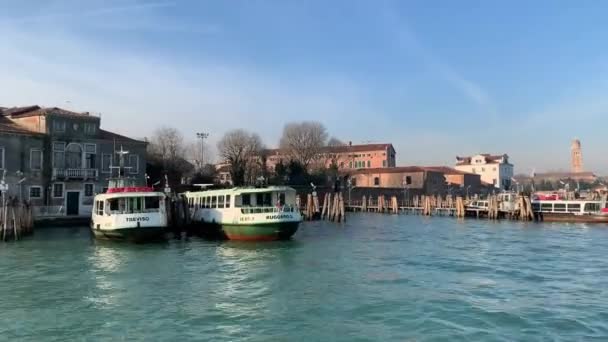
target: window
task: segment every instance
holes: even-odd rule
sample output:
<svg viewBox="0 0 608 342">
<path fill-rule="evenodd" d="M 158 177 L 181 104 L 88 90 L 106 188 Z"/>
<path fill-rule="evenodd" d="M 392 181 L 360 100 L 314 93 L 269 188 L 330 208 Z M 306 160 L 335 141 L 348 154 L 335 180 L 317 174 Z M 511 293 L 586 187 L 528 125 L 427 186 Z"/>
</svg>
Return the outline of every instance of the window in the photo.
<svg viewBox="0 0 608 342">
<path fill-rule="evenodd" d="M 42 151 L 39 149 L 31 149 L 30 152 L 30 169 L 33 170 L 41 170 L 42 168 Z"/>
<path fill-rule="evenodd" d="M 129 204 L 128 208 L 128 212 L 131 213 L 141 213 L 143 209 L 142 206 L 142 198 L 140 197 L 130 197 L 129 200 L 128 204 Z"/>
<path fill-rule="evenodd" d="M 110 173 L 111 171 L 110 167 L 111 165 L 111 161 L 112 155 L 110 154 L 102 154 L 102 172 L 105 173 Z"/>
<path fill-rule="evenodd" d="M 63 183 L 56 183 L 54 184 L 53 185 L 53 197 L 56 198 L 63 198 L 64 187 Z"/>
<path fill-rule="evenodd" d="M 211 208 L 217 208 L 217 196 L 212 196 L 211 199 Z"/>
<path fill-rule="evenodd" d="M 580 208 L 581 208 L 580 204 L 576 203 L 578 204 L 568 204 L 567 207 L 567 211 L 570 212 L 580 212 Z"/>
<path fill-rule="evenodd" d="M 66 157 L 65 158 L 65 162 L 66 168 L 71 169 L 81 169 L 83 164 L 82 161 L 83 153 L 83 149 L 81 145 L 74 143 L 70 143 L 66 148 L 65 153 Z"/>
<path fill-rule="evenodd" d="M 0 169 L 4 169 L 5 167 L 5 151 L 4 147 L 0 147 Z"/>
<path fill-rule="evenodd" d="M 53 167 L 63 169 L 65 166 L 65 143 L 63 142 L 56 142 L 54 143 L 53 144 Z"/>
<path fill-rule="evenodd" d="M 542 203 L 541 206 L 541 211 L 545 212 L 549 212 L 553 211 L 553 204 L 551 203 Z"/>
<path fill-rule="evenodd" d="M 29 194 L 29 198 L 32 199 L 39 199 L 42 197 L 41 190 L 42 192 L 42 188 L 39 186 L 31 186 L 30 189 Z"/>
<path fill-rule="evenodd" d="M 86 184 L 84 184 L 84 196 L 87 197 L 92 197 L 94 194 L 94 184 L 88 183 Z"/>
<path fill-rule="evenodd" d="M 96 131 L 96 125 L 93 123 L 85 123 L 84 126 L 85 134 L 90 135 L 94 135 Z"/>
<path fill-rule="evenodd" d="M 226 195 L 226 208 L 230 208 L 231 206 L 231 195 Z"/>
<path fill-rule="evenodd" d="M 495 166 L 493 169 L 493 171 L 496 171 L 497 170 Z"/>
<path fill-rule="evenodd" d="M 225 197 L 223 195 L 219 195 L 221 196 L 218 196 L 218 208 L 224 208 L 225 206 Z"/>
<path fill-rule="evenodd" d="M 584 210 L 586 212 L 598 212 L 600 209 L 600 204 L 598 203 L 585 203 Z"/>
<path fill-rule="evenodd" d="M 349 162 L 349 168 L 351 168 L 352 170 L 353 166 L 353 162 Z"/>
<path fill-rule="evenodd" d="M 66 122 L 55 119 L 53 122 L 53 131 L 57 133 L 61 133 L 65 132 L 66 128 Z"/>
<path fill-rule="evenodd" d="M 242 194 L 241 199 L 242 197 L 242 206 L 250 206 L 251 204 L 251 198 L 250 194 Z"/>
<path fill-rule="evenodd" d="M 562 203 L 557 203 L 555 204 L 554 205 L 554 211 L 559 212 L 566 212 L 566 204 Z"/>
<path fill-rule="evenodd" d="M 406 176 L 405 179 L 405 184 L 407 185 L 411 185 L 412 183 L 412 177 L 410 176 Z"/>
<path fill-rule="evenodd" d="M 370 168 L 371 166 L 371 161 L 368 160 L 367 163 L 367 167 Z"/>
<path fill-rule="evenodd" d="M 129 159 L 130 173 L 135 174 L 139 172 L 139 160 L 138 155 L 129 155 Z"/>
<path fill-rule="evenodd" d="M 357 178 L 353 178 L 355 177 L 351 178 L 350 177 L 351 182 L 351 186 L 354 187 L 357 185 Z"/>
<path fill-rule="evenodd" d="M 485 172 L 485 168 L 483 166 L 481 170 L 483 172 Z"/>
<path fill-rule="evenodd" d="M 104 211 L 104 201 L 97 201 L 96 204 L 96 211 L 97 215 L 103 215 Z"/>
<path fill-rule="evenodd" d="M 380 178 L 378 177 L 374 177 L 374 186 L 379 186 L 380 184 Z"/>
<path fill-rule="evenodd" d="M 94 144 L 85 144 L 85 168 L 90 169 L 95 169 L 96 167 L 96 145 Z"/>
<path fill-rule="evenodd" d="M 386 167 L 387 163 L 387 161 L 385 160 L 382 161 L 382 166 L 385 167 Z"/>
<path fill-rule="evenodd" d="M 147 196 L 149 197 L 145 197 L 144 201 L 145 211 L 147 212 L 151 212 L 158 211 L 160 208 L 160 198 L 156 196 Z"/>
</svg>

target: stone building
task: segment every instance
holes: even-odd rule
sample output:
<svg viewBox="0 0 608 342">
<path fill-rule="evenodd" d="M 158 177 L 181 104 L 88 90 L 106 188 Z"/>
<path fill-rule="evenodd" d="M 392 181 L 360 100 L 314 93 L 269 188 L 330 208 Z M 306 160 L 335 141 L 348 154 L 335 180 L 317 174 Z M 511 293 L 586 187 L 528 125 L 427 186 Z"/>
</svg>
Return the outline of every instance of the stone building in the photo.
<svg viewBox="0 0 608 342">
<path fill-rule="evenodd" d="M 37 105 L 28 107 L 4 108 L 0 113 L 0 154 L 2 154 L 2 168 L 7 176 L 7 182 L 11 187 L 10 194 L 32 202 L 37 216 L 90 216 L 94 195 L 105 190 L 108 178 L 112 175 L 111 165 L 118 165 L 115 151 L 121 148 L 130 152 L 127 158 L 128 175 L 138 180 L 140 184 L 145 184 L 146 143 L 101 129 L 100 118 L 87 113 L 79 113 L 58 108 L 44 108 Z M 20 186 L 16 185 L 19 178 L 23 180 Z"/>
</svg>

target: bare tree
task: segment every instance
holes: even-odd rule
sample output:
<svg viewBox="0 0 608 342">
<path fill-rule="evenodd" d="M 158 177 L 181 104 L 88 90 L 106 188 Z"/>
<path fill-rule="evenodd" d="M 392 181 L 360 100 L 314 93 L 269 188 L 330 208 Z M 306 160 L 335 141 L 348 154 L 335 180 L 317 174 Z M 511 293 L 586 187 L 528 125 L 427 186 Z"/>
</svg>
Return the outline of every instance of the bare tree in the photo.
<svg viewBox="0 0 608 342">
<path fill-rule="evenodd" d="M 184 159 L 185 151 L 184 140 L 182 134 L 177 129 L 170 127 L 161 127 L 156 129 L 153 135 L 149 141 L 148 152 L 155 159 L 162 161 L 165 170 L 170 163 L 174 163 L 179 159 Z"/>
<path fill-rule="evenodd" d="M 213 164 L 214 156 L 214 152 L 210 144 L 204 144 L 204 154 L 205 160 L 204 164 L 207 164 L 202 166 L 202 158 L 203 154 L 201 151 L 201 141 L 191 141 L 185 144 L 185 155 L 186 159 L 195 165 L 197 169 L 201 170 L 207 165 Z"/>
<path fill-rule="evenodd" d="M 264 148 L 261 138 L 257 134 L 248 132 L 242 129 L 238 129 L 227 132 L 217 144 L 218 153 L 221 158 L 230 165 L 233 183 L 237 186 L 245 184 L 246 178 L 252 179 L 248 174 L 257 166 L 261 153 Z"/>
<path fill-rule="evenodd" d="M 328 136 L 326 129 L 321 123 L 312 121 L 305 121 L 298 123 L 288 123 L 284 128 L 282 137 L 280 141 L 280 146 L 288 155 L 291 159 L 298 162 L 306 169 L 308 168 L 313 161 L 319 157 L 322 150 L 326 143 Z"/>
</svg>

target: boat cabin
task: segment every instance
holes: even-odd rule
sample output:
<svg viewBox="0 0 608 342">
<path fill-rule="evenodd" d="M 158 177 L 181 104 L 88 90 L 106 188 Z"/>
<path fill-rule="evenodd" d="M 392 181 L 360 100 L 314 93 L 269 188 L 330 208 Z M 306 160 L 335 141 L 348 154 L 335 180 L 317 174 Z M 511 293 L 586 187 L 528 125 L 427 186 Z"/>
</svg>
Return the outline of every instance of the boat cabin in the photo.
<svg viewBox="0 0 608 342">
<path fill-rule="evenodd" d="M 242 213 L 263 213 L 281 211 L 295 211 L 296 194 L 295 190 L 287 187 L 270 187 L 268 188 L 241 188 L 218 190 L 213 190 L 187 193 L 188 202 L 189 208 L 193 211 L 200 209 L 225 209 L 240 208 Z"/>
<path fill-rule="evenodd" d="M 596 214 L 607 211 L 607 204 L 600 201 L 579 201 L 558 200 L 554 201 L 532 201 L 532 208 L 534 212 L 543 213 L 561 213 L 586 214 Z"/>
<path fill-rule="evenodd" d="M 161 205 L 164 205 L 164 195 L 161 193 L 138 193 L 124 193 L 119 196 L 98 196 L 95 201 L 94 208 L 94 213 L 99 216 L 106 215 L 137 214 L 146 213 L 157 213 L 161 211 Z"/>
</svg>

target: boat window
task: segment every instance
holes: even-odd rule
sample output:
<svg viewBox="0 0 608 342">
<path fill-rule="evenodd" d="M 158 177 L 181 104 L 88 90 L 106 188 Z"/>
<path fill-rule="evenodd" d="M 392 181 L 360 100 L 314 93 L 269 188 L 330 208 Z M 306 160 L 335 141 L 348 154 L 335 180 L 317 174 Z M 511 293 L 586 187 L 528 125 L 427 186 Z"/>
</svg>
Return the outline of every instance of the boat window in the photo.
<svg viewBox="0 0 608 342">
<path fill-rule="evenodd" d="M 160 198 L 156 196 L 147 196 L 149 197 L 145 197 L 144 204 L 144 205 L 146 212 L 154 211 L 160 209 Z"/>
<path fill-rule="evenodd" d="M 538 203 L 532 203 L 532 207 L 533 211 L 539 211 L 540 209 L 540 204 Z"/>
<path fill-rule="evenodd" d="M 279 196 L 279 205 L 285 205 L 286 197 L 285 193 L 280 193 Z"/>
<path fill-rule="evenodd" d="M 264 198 L 263 205 L 266 206 L 273 206 L 272 201 L 272 194 L 270 193 L 266 193 L 264 194 Z"/>
<path fill-rule="evenodd" d="M 256 196 L 256 201 L 255 206 L 261 207 L 263 205 L 264 199 L 264 194 L 262 193 L 257 193 Z"/>
<path fill-rule="evenodd" d="M 118 211 L 119 207 L 118 203 L 118 199 L 117 198 L 113 198 L 108 200 L 110 207 L 110 211 Z"/>
<path fill-rule="evenodd" d="M 586 212 L 598 212 L 600 209 L 600 204 L 598 203 L 585 203 L 584 210 Z"/>
<path fill-rule="evenodd" d="M 205 202 L 204 207 L 207 208 L 211 208 L 211 197 L 207 196 L 206 198 L 205 196 Z"/>
<path fill-rule="evenodd" d="M 122 213 L 124 213 L 126 211 L 126 207 L 127 203 L 126 198 L 119 198 L 118 201 L 118 211 Z"/>
<path fill-rule="evenodd" d="M 97 201 L 97 215 L 103 215 L 104 211 L 104 201 Z"/>
<path fill-rule="evenodd" d="M 226 195 L 226 208 L 230 208 L 231 206 L 231 195 Z"/>
<path fill-rule="evenodd" d="M 554 206 L 554 211 L 559 212 L 565 212 L 566 210 L 566 204 L 562 203 L 555 203 Z"/>
<path fill-rule="evenodd" d="M 212 196 L 211 199 L 211 208 L 217 208 L 217 196 Z"/>
<path fill-rule="evenodd" d="M 581 207 L 582 206 L 578 203 L 574 204 L 568 204 L 567 207 L 567 211 L 570 212 L 580 212 Z"/>
<path fill-rule="evenodd" d="M 130 197 L 129 200 L 129 213 L 138 213 L 142 211 L 142 198 L 140 197 Z"/>
<path fill-rule="evenodd" d="M 541 211 L 549 211 L 549 212 L 553 211 L 553 204 L 551 203 L 541 203 Z"/>
<path fill-rule="evenodd" d="M 250 194 L 243 194 L 241 195 L 242 201 L 242 206 L 250 206 L 251 204 L 251 198 Z"/>
<path fill-rule="evenodd" d="M 225 206 L 225 197 L 223 195 L 219 195 L 221 196 L 218 196 L 218 208 L 224 208 Z"/>
</svg>

